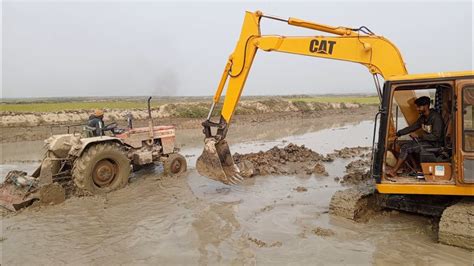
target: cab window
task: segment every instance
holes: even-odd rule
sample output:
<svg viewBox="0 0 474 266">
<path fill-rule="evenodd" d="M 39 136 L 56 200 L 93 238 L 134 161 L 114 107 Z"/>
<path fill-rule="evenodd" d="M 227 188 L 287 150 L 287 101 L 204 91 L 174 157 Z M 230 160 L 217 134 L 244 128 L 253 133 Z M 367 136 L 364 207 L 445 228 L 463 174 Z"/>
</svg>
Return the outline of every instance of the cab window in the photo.
<svg viewBox="0 0 474 266">
<path fill-rule="evenodd" d="M 474 116 L 474 86 L 470 86 L 463 89 L 463 145 L 464 151 L 474 151 L 474 124 L 473 120 Z"/>
</svg>

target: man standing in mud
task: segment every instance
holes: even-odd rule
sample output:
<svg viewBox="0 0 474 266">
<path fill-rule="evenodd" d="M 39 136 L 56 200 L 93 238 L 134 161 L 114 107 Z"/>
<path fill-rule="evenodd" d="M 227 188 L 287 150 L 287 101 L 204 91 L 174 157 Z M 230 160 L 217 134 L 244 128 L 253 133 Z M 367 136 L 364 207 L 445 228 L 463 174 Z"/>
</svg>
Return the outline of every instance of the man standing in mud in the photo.
<svg viewBox="0 0 474 266">
<path fill-rule="evenodd" d="M 430 98 L 425 96 L 415 99 L 416 108 L 420 115 L 417 121 L 413 124 L 405 128 L 400 130 L 396 133 L 397 137 L 409 134 L 412 139 L 411 141 L 402 145 L 400 151 L 397 163 L 392 169 L 387 171 L 387 175 L 390 177 L 395 177 L 398 170 L 409 155 L 416 153 L 420 153 L 423 149 L 442 146 L 444 142 L 444 123 L 440 114 L 433 109 L 430 109 Z M 424 131 L 424 135 L 419 138 L 414 132 L 420 128 Z"/>
<path fill-rule="evenodd" d="M 87 125 L 88 126 L 92 128 L 94 128 L 93 132 L 92 130 L 94 136 L 102 136 L 104 133 L 104 124 L 103 120 L 104 114 L 103 110 L 100 109 L 96 109 L 92 115 L 89 118 Z"/>
</svg>

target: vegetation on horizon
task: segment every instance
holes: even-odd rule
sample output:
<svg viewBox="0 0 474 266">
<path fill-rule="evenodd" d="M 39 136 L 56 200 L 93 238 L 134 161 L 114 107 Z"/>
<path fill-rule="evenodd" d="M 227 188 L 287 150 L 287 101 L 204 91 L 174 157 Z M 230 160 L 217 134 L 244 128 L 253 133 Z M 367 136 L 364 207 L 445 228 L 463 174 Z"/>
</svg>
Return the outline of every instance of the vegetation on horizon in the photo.
<svg viewBox="0 0 474 266">
<path fill-rule="evenodd" d="M 99 108 L 108 109 L 117 109 L 121 110 L 132 109 L 146 109 L 147 105 L 146 101 L 116 100 L 109 100 L 107 101 L 78 101 L 60 102 L 12 103 L 1 103 L 0 106 L 2 112 L 54 112 L 78 110 L 91 110 Z M 272 97 L 258 97 L 263 101 L 271 101 L 279 98 L 279 99 L 293 102 L 294 103 L 300 102 L 343 103 L 374 104 L 378 104 L 378 97 L 374 96 L 303 96 L 297 97 L 292 98 L 290 97 L 279 97 L 272 99 Z M 195 114 L 190 115 L 199 117 L 207 114 L 209 102 L 199 101 L 199 107 Z M 185 107 L 180 107 L 177 111 L 181 116 L 186 116 L 194 112 Z M 165 103 L 164 102 L 152 101 L 152 106 L 156 107 Z M 244 111 L 240 110 L 239 113 L 245 113 Z"/>
<path fill-rule="evenodd" d="M 309 102 L 332 103 L 349 103 L 366 104 L 370 105 L 379 104 L 379 100 L 378 96 L 365 96 L 367 97 L 359 96 L 318 96 L 316 97 L 309 97 L 293 98 L 289 99 L 290 101 L 297 102 Z"/>
<path fill-rule="evenodd" d="M 0 110 L 4 112 L 8 111 L 13 112 L 54 112 L 75 110 L 92 109 L 96 109 L 100 108 L 105 109 L 143 109 L 147 108 L 146 102 L 130 101 L 103 101 L 99 102 L 57 102 L 35 103 L 30 103 L 8 104 L 2 103 Z"/>
</svg>

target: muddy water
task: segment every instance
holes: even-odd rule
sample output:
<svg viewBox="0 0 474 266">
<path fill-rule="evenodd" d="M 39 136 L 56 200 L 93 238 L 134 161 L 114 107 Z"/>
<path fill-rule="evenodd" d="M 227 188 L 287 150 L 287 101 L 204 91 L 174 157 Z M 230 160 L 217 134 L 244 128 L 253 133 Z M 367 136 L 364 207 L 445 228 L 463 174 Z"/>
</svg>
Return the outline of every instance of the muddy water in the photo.
<svg viewBox="0 0 474 266">
<path fill-rule="evenodd" d="M 396 264 L 402 262 L 414 264 L 448 264 L 471 265 L 473 257 L 469 251 L 436 243 L 430 220 L 423 217 L 394 212 L 385 213 L 374 217 L 366 223 L 357 223 L 328 216 L 328 205 L 331 195 L 342 187 L 332 179 L 342 174 L 346 160 L 326 164 L 330 177 L 302 177 L 284 176 L 262 177 L 246 180 L 242 185 L 230 187 L 201 177 L 192 168 L 185 176 L 173 178 L 159 176 L 159 169 L 139 171 L 126 188 L 103 197 L 72 198 L 59 205 L 28 209 L 16 215 L 2 217 L 1 264 L 53 264 L 62 263 L 85 264 L 199 264 L 264 265 L 297 264 L 301 265 L 326 264 Z M 324 153 L 346 146 L 370 146 L 371 122 L 318 123 L 318 119 L 274 124 L 256 125 L 251 130 L 233 127 L 228 140 L 232 143 L 246 142 L 231 146 L 234 152 L 250 152 L 278 145 L 285 145 L 285 141 L 303 144 L 318 152 Z M 188 155 L 188 163 L 192 166 L 200 151 L 200 141 L 189 138 L 196 132 L 180 132 L 183 153 Z M 333 234 L 323 235 L 315 233 L 317 228 L 327 230 Z M 298 192 L 296 187 L 304 187 L 308 191 Z M 351 142 L 347 144 L 342 141 L 349 138 Z"/>
</svg>

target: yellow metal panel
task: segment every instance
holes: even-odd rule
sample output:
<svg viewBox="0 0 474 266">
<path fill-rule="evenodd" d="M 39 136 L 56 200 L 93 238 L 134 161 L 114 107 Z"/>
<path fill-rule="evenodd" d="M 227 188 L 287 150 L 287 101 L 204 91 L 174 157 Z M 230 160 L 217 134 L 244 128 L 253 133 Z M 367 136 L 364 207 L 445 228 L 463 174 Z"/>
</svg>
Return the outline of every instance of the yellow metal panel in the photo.
<svg viewBox="0 0 474 266">
<path fill-rule="evenodd" d="M 218 103 L 220 98 L 226 82 L 228 77 L 228 72 L 229 72 L 231 68 L 231 64 L 232 64 L 230 60 L 228 60 L 225 67 L 219 83 L 218 88 L 213 99 L 214 103 Z"/>
<path fill-rule="evenodd" d="M 330 26 L 291 18 L 288 22 L 292 25 L 316 29 L 322 31 L 339 34 L 343 36 L 311 36 L 301 37 L 267 36 L 260 35 L 259 25 L 262 14 L 261 12 L 246 12 L 240 37 L 235 49 L 226 66 L 214 98 L 214 103 L 218 101 L 224 87 L 226 80 L 227 67 L 231 66 L 223 107 L 221 114 L 225 121 L 229 124 L 239 100 L 257 50 L 261 49 L 265 51 L 275 51 L 338 60 L 360 63 L 368 68 L 369 72 L 373 74 L 379 74 L 386 79 L 390 77 L 407 75 L 407 71 L 401 55 L 396 46 L 382 36 L 370 35 L 359 36 L 357 32 L 347 32 L 348 28 Z M 402 107 L 401 111 L 407 116 L 406 111 Z"/>
<path fill-rule="evenodd" d="M 416 184 L 377 184 L 377 189 L 379 193 L 386 194 L 414 194 L 437 195 L 449 195 L 470 196 L 474 196 L 474 186 L 447 185 L 428 185 L 424 184 L 420 185 Z"/>
<path fill-rule="evenodd" d="M 294 26 L 302 27 L 310 29 L 312 29 L 320 31 L 339 35 L 349 35 L 356 36 L 359 34 L 358 33 L 348 28 L 344 27 L 335 27 L 327 25 L 311 22 L 296 18 L 289 18 L 288 20 L 288 24 Z"/>
<path fill-rule="evenodd" d="M 260 36 L 260 32 L 259 25 L 260 15 L 249 12 L 246 13 L 240 37 L 236 47 L 229 59 L 232 63 L 228 85 L 223 106 L 221 113 L 222 117 L 229 123 L 239 100 L 254 58 L 257 50 L 256 46 L 252 44 L 252 39 L 256 36 Z"/>
<path fill-rule="evenodd" d="M 429 79 L 442 78 L 455 77 L 466 76 L 470 76 L 474 75 L 474 71 L 470 70 L 471 71 L 467 71 L 445 72 L 429 73 L 419 74 L 413 74 L 407 75 L 393 76 L 385 79 L 388 81 L 401 81 L 408 80 Z"/>
<path fill-rule="evenodd" d="M 274 51 L 359 63 L 367 67 L 371 74 L 380 74 L 386 80 L 404 80 L 465 75 L 473 75 L 474 71 L 455 72 L 415 75 L 407 75 L 407 71 L 401 55 L 396 46 L 382 36 L 368 35 L 357 36 L 355 32 L 347 32 L 348 28 L 342 27 L 334 27 L 292 18 L 287 22 L 291 25 L 309 28 L 341 35 L 342 36 L 315 36 L 297 37 L 275 36 L 261 36 L 259 26 L 262 12 L 246 12 L 239 40 L 233 53 L 230 57 L 223 74 L 214 98 L 214 103 L 219 100 L 226 81 L 226 71 L 231 67 L 223 108 L 221 114 L 225 121 L 229 124 L 239 100 L 257 50 Z M 409 123 L 413 123 L 417 118 L 417 113 L 414 109 L 414 105 L 402 104 L 411 101 L 415 98 L 415 94 L 409 90 L 396 95 L 395 99 L 400 106 L 401 111 Z"/>
<path fill-rule="evenodd" d="M 262 36 L 255 39 L 255 44 L 261 49 L 265 51 L 275 51 L 294 54 L 338 60 L 348 61 L 362 64 L 366 66 L 372 74 L 376 73 L 380 74 L 385 78 L 393 76 L 402 75 L 407 73 L 403 60 L 398 49 L 386 39 L 380 36 L 345 36 L 329 37 L 325 36 L 297 37 L 271 36 Z"/>
</svg>

